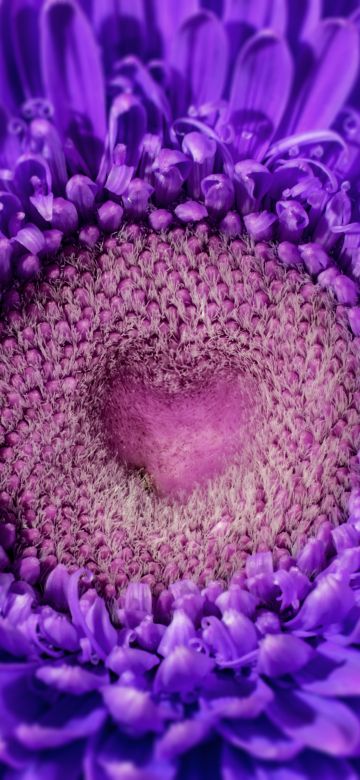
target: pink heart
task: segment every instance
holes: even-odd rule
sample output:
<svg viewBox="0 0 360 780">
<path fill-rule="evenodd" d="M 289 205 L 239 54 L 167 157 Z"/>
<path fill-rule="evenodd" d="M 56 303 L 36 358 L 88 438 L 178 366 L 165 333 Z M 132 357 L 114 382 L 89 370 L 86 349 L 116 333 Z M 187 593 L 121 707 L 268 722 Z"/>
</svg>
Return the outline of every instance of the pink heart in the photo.
<svg viewBox="0 0 360 780">
<path fill-rule="evenodd" d="M 112 386 L 105 413 L 105 421 L 109 442 L 124 463 L 131 467 L 145 469 L 159 495 L 187 496 L 197 485 L 201 485 L 223 471 L 227 464 L 239 453 L 243 452 L 250 440 L 255 408 L 254 388 L 250 380 L 235 375 L 218 377 L 204 384 L 174 393 L 162 388 L 147 386 L 140 379 L 124 375 L 115 380 Z"/>
</svg>

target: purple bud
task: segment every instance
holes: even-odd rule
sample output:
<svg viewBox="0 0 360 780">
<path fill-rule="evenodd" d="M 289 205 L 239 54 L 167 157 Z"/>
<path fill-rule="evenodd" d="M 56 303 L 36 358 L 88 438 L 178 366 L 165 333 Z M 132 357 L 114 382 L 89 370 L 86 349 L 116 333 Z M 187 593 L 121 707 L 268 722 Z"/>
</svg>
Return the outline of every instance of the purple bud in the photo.
<svg viewBox="0 0 360 780">
<path fill-rule="evenodd" d="M 300 239 L 304 230 L 309 223 L 309 218 L 303 206 L 297 200 L 291 200 L 287 201 L 279 201 L 276 206 L 276 210 L 279 218 L 279 237 L 283 240 L 296 241 Z"/>
<path fill-rule="evenodd" d="M 246 229 L 250 236 L 255 241 L 270 240 L 273 236 L 274 223 L 277 221 L 277 217 L 273 214 L 267 211 L 260 212 L 254 212 L 244 216 L 244 221 Z"/>
<path fill-rule="evenodd" d="M 59 197 L 54 199 L 53 208 L 52 227 L 66 234 L 74 232 L 78 226 L 78 214 L 75 205 L 71 202 L 61 197 Z"/>
<path fill-rule="evenodd" d="M 56 229 L 51 229 L 53 230 L 44 231 L 43 235 L 44 237 L 44 246 L 43 253 L 49 255 L 54 254 L 57 252 L 61 245 L 63 235 L 61 231 Z"/>
<path fill-rule="evenodd" d="M 190 172 L 192 164 L 190 159 L 186 155 L 179 151 L 170 149 L 162 149 L 155 161 L 153 167 L 153 173 L 155 192 L 157 202 L 161 205 L 166 205 L 172 202 L 179 196 L 183 184 Z"/>
<path fill-rule="evenodd" d="M 221 221 L 219 227 L 221 231 L 228 237 L 230 238 L 238 236 L 242 231 L 242 223 L 239 214 L 233 211 L 228 213 Z"/>
<path fill-rule="evenodd" d="M 173 219 L 173 215 L 168 211 L 164 209 L 157 209 L 152 212 L 149 216 L 149 221 L 152 228 L 157 231 L 164 230 L 168 228 L 171 223 Z"/>
<path fill-rule="evenodd" d="M 270 188 L 271 180 L 271 175 L 266 167 L 252 160 L 243 160 L 236 163 L 235 168 L 235 178 L 236 200 L 239 210 L 243 214 L 255 212 L 260 208 L 262 200 L 264 196 Z"/>
<path fill-rule="evenodd" d="M 318 243 L 307 243 L 299 246 L 301 256 L 306 268 L 310 274 L 316 275 L 330 266 L 330 258 L 324 249 Z"/>
<path fill-rule="evenodd" d="M 133 179 L 130 183 L 126 195 L 122 198 L 127 215 L 136 219 L 144 216 L 148 208 L 148 202 L 154 190 L 152 186 L 140 179 Z"/>
<path fill-rule="evenodd" d="M 358 306 L 348 309 L 348 315 L 349 323 L 352 331 L 355 336 L 360 336 L 360 307 Z"/>
<path fill-rule="evenodd" d="M 40 261 L 37 255 L 27 254 L 18 259 L 16 266 L 19 276 L 25 279 L 29 279 L 37 275 L 40 271 L 41 266 Z"/>
<path fill-rule="evenodd" d="M 80 215 L 85 218 L 91 215 L 94 207 L 96 192 L 97 194 L 97 186 L 89 177 L 79 174 L 77 174 L 68 180 L 66 187 L 66 194 L 69 200 L 74 203 Z"/>
<path fill-rule="evenodd" d="M 332 286 L 335 293 L 337 299 L 339 303 L 352 306 L 356 304 L 358 300 L 359 294 L 359 288 L 356 282 L 353 281 L 349 278 L 344 275 L 340 274 L 334 279 Z"/>
<path fill-rule="evenodd" d="M 18 567 L 17 568 L 17 573 L 20 578 L 24 580 L 30 584 L 34 584 L 38 581 L 40 574 L 40 563 L 38 559 L 34 557 L 27 557 L 21 559 Z"/>
<path fill-rule="evenodd" d="M 339 270 L 332 266 L 325 270 L 320 273 L 317 280 L 321 287 L 326 289 L 328 288 L 332 288 L 336 278 L 339 276 Z"/>
<path fill-rule="evenodd" d="M 194 132 L 186 134 L 183 141 L 183 151 L 189 155 L 193 161 L 193 165 L 190 172 L 187 183 L 187 189 L 190 195 L 194 198 L 199 198 L 201 193 L 201 183 L 202 179 L 212 172 L 217 145 L 215 141 L 202 133 L 198 132 Z"/>
<path fill-rule="evenodd" d="M 348 503 L 350 515 L 357 520 L 360 520 L 360 488 L 353 488 L 350 494 L 349 501 L 349 505 Z"/>
<path fill-rule="evenodd" d="M 297 246 L 287 241 L 284 241 L 278 245 L 277 249 L 279 258 L 286 266 L 290 266 L 294 267 L 298 266 L 302 264 L 302 259 L 299 250 Z"/>
<path fill-rule="evenodd" d="M 103 230 L 106 232 L 113 232 L 119 229 L 122 220 L 123 214 L 123 208 L 119 204 L 112 201 L 108 201 L 103 203 L 98 210 L 98 221 L 101 228 Z"/>
<path fill-rule="evenodd" d="M 179 220 L 185 223 L 197 222 L 207 217 L 207 210 L 204 205 L 197 202 L 190 200 L 178 205 L 175 209 L 175 213 Z"/>
<path fill-rule="evenodd" d="M 201 184 L 201 190 L 205 200 L 205 205 L 211 218 L 219 218 L 224 217 L 231 208 L 234 201 L 234 186 L 230 178 L 222 174 L 214 174 L 204 179 Z"/>
<path fill-rule="evenodd" d="M 98 241 L 100 236 L 100 232 L 97 226 L 93 225 L 88 225 L 81 230 L 79 234 L 79 238 L 82 243 L 90 248 L 94 247 Z"/>
<path fill-rule="evenodd" d="M 0 526 L 0 544 L 6 549 L 11 549 L 15 542 L 16 536 L 16 529 L 15 524 L 11 523 L 5 523 Z"/>
<path fill-rule="evenodd" d="M 277 614 L 269 611 L 261 612 L 256 621 L 256 626 L 260 633 L 264 635 L 271 634 L 276 634 L 280 631 L 281 627 L 280 620 Z"/>
</svg>

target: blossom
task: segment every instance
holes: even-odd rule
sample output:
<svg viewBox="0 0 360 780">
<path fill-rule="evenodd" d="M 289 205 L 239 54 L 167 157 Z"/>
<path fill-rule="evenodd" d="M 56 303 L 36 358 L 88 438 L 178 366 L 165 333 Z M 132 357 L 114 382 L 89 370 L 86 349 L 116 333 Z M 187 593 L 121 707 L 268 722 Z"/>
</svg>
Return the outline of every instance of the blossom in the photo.
<svg viewBox="0 0 360 780">
<path fill-rule="evenodd" d="M 1 105 L 0 280 L 2 291 L 0 378 L 4 402 L 1 419 L 0 634 L 0 774 L 7 780 L 54 777 L 64 770 L 73 778 L 151 780 L 192 778 L 358 777 L 360 771 L 359 608 L 360 503 L 358 398 L 359 277 L 358 146 L 359 8 L 349 0 L 340 19 L 338 3 L 252 2 L 88 2 L 84 0 L 5 0 L 1 7 Z"/>
</svg>

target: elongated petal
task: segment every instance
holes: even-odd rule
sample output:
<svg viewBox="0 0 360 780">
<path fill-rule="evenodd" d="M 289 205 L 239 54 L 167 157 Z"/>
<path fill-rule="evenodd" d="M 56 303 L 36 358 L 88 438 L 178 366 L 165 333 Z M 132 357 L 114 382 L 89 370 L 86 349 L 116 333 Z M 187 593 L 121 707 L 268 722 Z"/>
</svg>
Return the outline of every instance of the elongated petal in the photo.
<svg viewBox="0 0 360 780">
<path fill-rule="evenodd" d="M 24 93 L 28 97 L 39 97 L 43 92 L 42 78 L 40 64 L 40 55 L 39 48 L 37 44 L 39 17 L 43 0 L 14 0 L 11 4 L 12 38 L 14 51 Z"/>
<path fill-rule="evenodd" d="M 140 53 L 143 47 L 144 39 L 144 24 L 145 20 L 144 7 L 144 0 L 107 0 L 93 2 L 91 15 L 94 28 L 103 50 L 104 62 L 106 70 L 110 74 L 116 61 L 126 54 Z"/>
<path fill-rule="evenodd" d="M 288 0 L 288 36 L 295 45 L 301 40 L 306 40 L 316 27 L 320 21 L 322 9 L 322 0 L 302 0 L 300 4 L 297 0 Z"/>
<path fill-rule="evenodd" d="M 89 22 L 77 4 L 72 0 L 47 0 L 43 8 L 42 20 L 42 52 L 43 72 L 47 93 L 54 106 L 57 125 L 65 136 L 73 133 L 75 128 L 81 132 L 89 133 L 102 142 L 106 132 L 104 87 L 100 56 Z"/>
<path fill-rule="evenodd" d="M 301 744 L 285 735 L 280 728 L 273 724 L 265 715 L 261 715 L 255 722 L 245 720 L 232 722 L 222 723 L 218 726 L 218 730 L 223 737 L 232 745 L 245 751 L 256 758 L 273 761 L 286 761 L 297 755 L 301 748 Z"/>
<path fill-rule="evenodd" d="M 206 720 L 196 719 L 189 719 L 171 725 L 164 736 L 158 742 L 156 753 L 160 759 L 168 759 L 173 760 L 182 754 L 190 750 L 198 744 L 204 741 L 208 735 L 211 729 L 211 724 L 210 719 Z"/>
<path fill-rule="evenodd" d="M 354 596 L 353 592 L 348 585 L 340 581 L 333 575 L 330 574 L 321 579 L 307 597 L 298 614 L 288 625 L 293 629 L 299 629 L 312 632 L 322 626 L 326 626 L 337 623 L 347 615 L 354 604 Z"/>
<path fill-rule="evenodd" d="M 232 130 L 233 136 L 232 146 L 235 159 L 246 158 L 261 159 L 267 148 L 281 120 L 288 98 L 292 82 L 292 60 L 286 43 L 272 32 L 264 31 L 251 38 L 240 53 L 234 68 L 230 97 L 228 122 Z"/>
<path fill-rule="evenodd" d="M 192 104 L 199 106 L 208 102 L 217 100 L 221 97 L 224 86 L 227 68 L 227 43 L 223 26 L 217 18 L 210 13 L 202 12 L 192 17 L 184 23 L 175 39 L 171 57 L 171 62 L 174 72 L 174 103 L 177 116 L 185 113 L 188 106 Z"/>
<path fill-rule="evenodd" d="M 153 0 L 153 6 L 155 13 L 155 27 L 158 33 L 161 37 L 161 45 L 165 59 L 169 56 L 171 48 L 175 35 L 182 25 L 189 17 L 194 15 L 199 9 L 199 5 L 198 0 L 183 0 L 180 2 L 177 0 Z"/>
<path fill-rule="evenodd" d="M 225 0 L 224 4 L 223 15 L 224 22 L 242 22 L 255 29 L 268 28 L 280 33 L 284 33 L 286 28 L 287 14 L 287 8 L 285 0 L 258 0 L 255 2 L 252 0 Z"/>
<path fill-rule="evenodd" d="M 90 671 L 77 666 L 71 666 L 67 664 L 61 664 L 58 666 L 51 665 L 40 667 L 36 673 L 36 677 L 44 683 L 60 691 L 80 696 L 84 694 L 98 689 L 105 685 L 108 681 L 108 674 L 101 669 L 99 673 Z"/>
<path fill-rule="evenodd" d="M 287 126 L 287 134 L 325 129 L 330 126 L 347 97 L 352 87 L 358 71 L 359 61 L 359 48 L 358 35 L 355 25 L 347 20 L 339 19 L 327 19 L 322 21 L 308 40 L 312 54 L 312 64 L 309 70 L 300 95 Z"/>
<path fill-rule="evenodd" d="M 301 692 L 281 691 L 269 706 L 267 712 L 275 724 L 282 729 L 290 737 L 295 739 L 306 746 L 324 751 L 333 756 L 349 756 L 355 748 L 360 738 L 360 728 L 359 721 L 347 706 L 333 699 L 329 701 L 314 695 Z"/>
<path fill-rule="evenodd" d="M 257 718 L 266 708 L 273 699 L 273 694 L 271 688 L 266 685 L 261 679 L 259 679 L 254 690 L 249 695 L 233 697 L 219 697 L 209 701 L 207 704 L 208 709 L 222 719 L 231 720 L 245 719 L 245 720 Z"/>
<path fill-rule="evenodd" d="M 119 164 L 125 162 L 127 166 L 136 165 L 139 159 L 141 150 L 141 145 L 146 129 L 146 112 L 141 102 L 133 94 L 123 94 L 116 98 L 111 107 L 109 121 L 109 130 L 108 145 L 111 162 L 115 162 Z M 119 144 L 124 145 L 124 160 L 120 160 L 116 159 L 118 152 Z"/>
<path fill-rule="evenodd" d="M 47 603 L 52 605 L 59 609 L 66 609 L 68 606 L 68 602 L 67 591 L 69 583 L 69 574 L 66 568 L 63 564 L 58 564 L 49 575 L 46 582 L 45 592 Z"/>
<path fill-rule="evenodd" d="M 321 645 L 318 652 L 311 663 L 298 674 L 296 678 L 302 688 L 308 692 L 327 697 L 351 697 L 360 696 L 360 657 L 357 651 L 339 646 L 331 642 L 326 642 Z"/>
<path fill-rule="evenodd" d="M 85 738 L 97 732 L 103 724 L 107 714 L 103 708 L 93 708 L 87 713 L 80 712 L 71 717 L 69 712 L 69 719 L 65 725 L 59 724 L 50 725 L 46 723 L 20 724 L 16 730 L 16 737 L 23 745 L 33 750 L 40 750 L 63 746 L 82 738 Z"/>
</svg>

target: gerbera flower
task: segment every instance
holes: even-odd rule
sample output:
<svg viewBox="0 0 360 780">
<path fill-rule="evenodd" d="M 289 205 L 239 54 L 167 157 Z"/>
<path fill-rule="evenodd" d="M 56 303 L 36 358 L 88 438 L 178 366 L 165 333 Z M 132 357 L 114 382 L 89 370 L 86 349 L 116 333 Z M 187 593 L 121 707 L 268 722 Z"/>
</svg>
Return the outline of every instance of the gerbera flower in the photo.
<svg viewBox="0 0 360 780">
<path fill-rule="evenodd" d="M 0 623 L 0 776 L 7 780 L 54 779 L 65 773 L 75 780 L 137 780 L 355 778 L 360 774 L 360 573 L 359 266 L 360 221 L 358 211 L 360 114 L 358 110 L 359 12 L 358 3 L 225 0 L 132 0 L 4 0 L 0 8 L 1 120 L 0 264 L 2 317 L 0 335 L 1 430 Z"/>
</svg>

